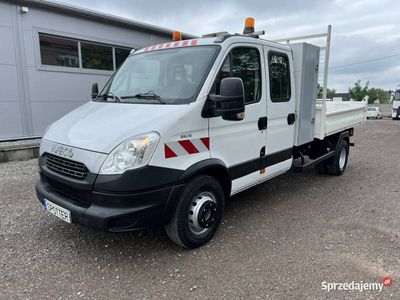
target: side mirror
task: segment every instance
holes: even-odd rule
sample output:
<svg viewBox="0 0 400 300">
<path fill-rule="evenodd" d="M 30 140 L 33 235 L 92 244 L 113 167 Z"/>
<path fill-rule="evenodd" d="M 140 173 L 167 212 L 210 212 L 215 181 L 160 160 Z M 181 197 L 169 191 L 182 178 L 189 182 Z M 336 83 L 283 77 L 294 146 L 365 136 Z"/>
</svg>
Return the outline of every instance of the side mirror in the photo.
<svg viewBox="0 0 400 300">
<path fill-rule="evenodd" d="M 238 121 L 244 119 L 245 106 L 244 87 L 243 82 L 241 78 L 233 77 L 229 77 L 231 78 L 226 78 L 221 81 L 220 91 L 220 95 L 210 94 L 208 98 L 213 104 L 210 108 L 212 118 L 213 117 L 221 116 L 225 120 Z"/>
<path fill-rule="evenodd" d="M 98 88 L 98 83 L 93 83 L 92 85 L 92 89 L 91 98 L 93 99 L 97 97 L 99 93 Z"/>
</svg>

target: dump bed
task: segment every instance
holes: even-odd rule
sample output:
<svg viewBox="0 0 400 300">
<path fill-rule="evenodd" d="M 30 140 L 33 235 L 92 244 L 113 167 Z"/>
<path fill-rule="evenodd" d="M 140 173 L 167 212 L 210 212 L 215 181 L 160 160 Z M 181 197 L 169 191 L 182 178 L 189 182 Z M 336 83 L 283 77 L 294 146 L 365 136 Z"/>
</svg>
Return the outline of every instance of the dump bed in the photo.
<svg viewBox="0 0 400 300">
<path fill-rule="evenodd" d="M 361 124 L 365 124 L 366 120 L 366 110 L 368 102 L 368 97 L 365 97 L 362 102 L 354 101 L 326 101 L 324 105 L 322 100 L 318 100 L 316 106 L 315 117 L 314 138 L 323 139 L 327 136 L 334 134 Z"/>
</svg>

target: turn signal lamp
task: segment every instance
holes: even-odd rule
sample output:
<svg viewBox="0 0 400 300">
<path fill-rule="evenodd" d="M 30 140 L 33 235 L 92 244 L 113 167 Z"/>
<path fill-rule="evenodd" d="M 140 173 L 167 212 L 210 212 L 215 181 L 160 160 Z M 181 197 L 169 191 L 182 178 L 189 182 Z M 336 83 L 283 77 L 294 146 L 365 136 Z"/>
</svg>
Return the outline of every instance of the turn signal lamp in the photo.
<svg viewBox="0 0 400 300">
<path fill-rule="evenodd" d="M 254 23 L 254 18 L 247 18 L 245 22 L 245 27 L 243 33 L 244 34 L 249 34 L 254 32 L 254 27 L 255 27 L 254 25 L 255 21 Z"/>
<path fill-rule="evenodd" d="M 181 33 L 179 31 L 175 31 L 173 34 L 172 42 L 173 41 L 181 41 L 182 39 Z"/>
</svg>

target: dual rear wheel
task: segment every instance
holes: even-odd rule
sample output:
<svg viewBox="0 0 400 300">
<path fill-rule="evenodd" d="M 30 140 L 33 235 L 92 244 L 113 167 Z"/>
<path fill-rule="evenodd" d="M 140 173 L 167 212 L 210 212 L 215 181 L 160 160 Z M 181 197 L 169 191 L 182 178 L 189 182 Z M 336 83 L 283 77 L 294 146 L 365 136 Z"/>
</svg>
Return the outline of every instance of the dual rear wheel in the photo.
<svg viewBox="0 0 400 300">
<path fill-rule="evenodd" d="M 315 166 L 316 171 L 321 174 L 329 174 L 327 173 L 334 175 L 339 176 L 343 174 L 346 168 L 348 160 L 349 150 L 349 145 L 347 141 L 343 139 L 339 143 L 336 150 L 332 160 L 328 160 L 320 163 L 316 165 Z"/>
</svg>

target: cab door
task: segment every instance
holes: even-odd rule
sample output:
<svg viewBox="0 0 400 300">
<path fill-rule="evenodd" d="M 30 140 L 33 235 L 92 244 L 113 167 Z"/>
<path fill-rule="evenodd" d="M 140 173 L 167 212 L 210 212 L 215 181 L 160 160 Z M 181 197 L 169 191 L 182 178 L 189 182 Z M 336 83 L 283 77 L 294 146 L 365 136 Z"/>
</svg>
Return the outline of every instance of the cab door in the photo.
<svg viewBox="0 0 400 300">
<path fill-rule="evenodd" d="M 267 79 L 267 99 L 266 103 L 267 107 L 267 116 L 268 120 L 267 124 L 265 153 L 266 157 L 264 164 L 266 168 L 265 175 L 265 180 L 287 171 L 291 167 L 295 125 L 295 89 L 293 69 L 292 52 L 264 46 L 264 55 L 266 62 L 265 75 Z"/>
<path fill-rule="evenodd" d="M 242 79 L 244 85 L 245 99 L 245 107 L 244 120 L 236 121 L 225 120 L 220 117 L 209 118 L 210 150 L 212 158 L 216 158 L 222 160 L 229 170 L 232 182 L 232 194 L 239 192 L 249 186 L 257 184 L 262 180 L 263 176 L 260 171 L 261 167 L 261 160 L 260 156 L 265 146 L 266 132 L 258 127 L 259 119 L 266 116 L 266 93 L 264 83 L 264 78 L 265 74 L 262 71 L 264 67 L 263 50 L 261 45 L 251 44 L 243 44 L 237 43 L 228 48 L 226 54 L 218 71 L 213 85 L 210 92 L 218 94 L 221 80 L 228 77 L 238 77 Z"/>
</svg>

